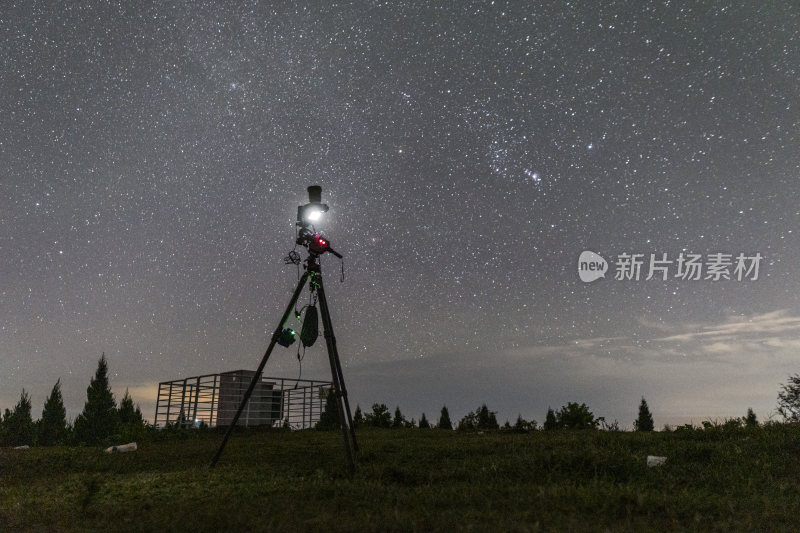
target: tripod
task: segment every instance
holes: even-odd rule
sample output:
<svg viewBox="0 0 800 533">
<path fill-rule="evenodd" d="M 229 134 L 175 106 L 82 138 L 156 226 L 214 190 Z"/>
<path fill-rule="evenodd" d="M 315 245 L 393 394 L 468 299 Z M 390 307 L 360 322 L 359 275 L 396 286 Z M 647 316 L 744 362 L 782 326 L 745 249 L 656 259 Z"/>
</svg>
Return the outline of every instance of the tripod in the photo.
<svg viewBox="0 0 800 533">
<path fill-rule="evenodd" d="M 347 463 L 351 472 L 355 470 L 354 455 L 358 450 L 358 446 L 335 338 L 324 289 L 319 260 L 320 255 L 325 252 L 330 252 L 340 258 L 343 257 L 329 247 L 326 240 L 304 227 L 300 232 L 297 242 L 309 248 L 309 255 L 304 264 L 305 269 L 278 326 L 273 334 L 269 345 L 244 395 L 236 413 L 211 463 L 211 468 L 216 465 L 256 385 L 261 378 L 263 369 L 282 333 L 285 324 L 296 304 L 305 285 L 308 281 L 311 292 L 316 291 L 320 307 L 326 345 L 331 369 L 332 389 L 330 393 L 335 396 L 339 420 L 342 430 Z"/>
</svg>

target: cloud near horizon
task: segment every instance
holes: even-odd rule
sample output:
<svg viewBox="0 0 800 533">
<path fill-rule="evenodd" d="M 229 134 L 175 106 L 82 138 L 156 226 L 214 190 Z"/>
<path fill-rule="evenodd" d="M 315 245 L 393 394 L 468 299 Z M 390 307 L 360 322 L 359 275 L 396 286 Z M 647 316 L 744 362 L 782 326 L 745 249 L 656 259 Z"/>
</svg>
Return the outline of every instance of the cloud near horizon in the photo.
<svg viewBox="0 0 800 533">
<path fill-rule="evenodd" d="M 800 367 L 796 356 L 800 343 L 800 318 L 785 309 L 747 316 L 733 315 L 719 322 L 697 323 L 648 323 L 640 320 L 628 336 L 581 338 L 502 350 L 492 354 L 474 353 L 446 353 L 412 360 L 368 363 L 348 369 L 358 385 L 350 388 L 372 398 L 362 404 L 370 404 L 374 401 L 392 403 L 430 413 L 435 402 L 446 403 L 459 416 L 485 402 L 503 418 L 513 419 L 518 413 L 541 420 L 548 406 L 558 407 L 569 401 L 587 402 L 596 414 L 628 426 L 635 417 L 639 397 L 647 397 L 658 424 L 673 424 L 744 415 L 748 407 L 753 407 L 762 420 L 774 415 L 778 385 Z"/>
</svg>

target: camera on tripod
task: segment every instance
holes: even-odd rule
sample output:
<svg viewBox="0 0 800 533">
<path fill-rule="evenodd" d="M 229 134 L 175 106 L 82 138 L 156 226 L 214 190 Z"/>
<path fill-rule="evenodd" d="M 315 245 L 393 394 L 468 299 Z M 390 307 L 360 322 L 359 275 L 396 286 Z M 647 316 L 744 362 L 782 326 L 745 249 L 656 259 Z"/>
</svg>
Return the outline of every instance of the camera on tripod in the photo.
<svg viewBox="0 0 800 533">
<path fill-rule="evenodd" d="M 299 228 L 296 243 L 308 249 L 309 255 L 303 263 L 304 272 L 300 278 L 289 303 L 251 380 L 241 399 L 240 403 L 219 447 L 211 462 L 211 468 L 216 465 L 231 435 L 257 384 L 262 378 L 262 372 L 276 344 L 287 347 L 296 341 L 297 331 L 285 326 L 293 309 L 297 318 L 296 304 L 304 287 L 308 284 L 309 290 L 314 294 L 312 303 L 308 305 L 300 336 L 303 346 L 311 346 L 315 341 L 319 331 L 317 311 L 315 305 L 318 300 L 325 341 L 331 368 L 331 388 L 338 413 L 338 421 L 342 430 L 348 467 L 351 473 L 355 471 L 354 454 L 359 450 L 347 393 L 322 278 L 322 269 L 318 259 L 324 252 L 329 252 L 342 259 L 342 256 L 330 248 L 329 241 L 314 230 L 313 222 L 318 221 L 324 213 L 328 211 L 328 205 L 321 203 L 321 186 L 309 186 L 309 203 L 298 207 L 297 224 Z M 293 249 L 285 260 L 286 264 L 300 265 L 300 255 Z"/>
</svg>

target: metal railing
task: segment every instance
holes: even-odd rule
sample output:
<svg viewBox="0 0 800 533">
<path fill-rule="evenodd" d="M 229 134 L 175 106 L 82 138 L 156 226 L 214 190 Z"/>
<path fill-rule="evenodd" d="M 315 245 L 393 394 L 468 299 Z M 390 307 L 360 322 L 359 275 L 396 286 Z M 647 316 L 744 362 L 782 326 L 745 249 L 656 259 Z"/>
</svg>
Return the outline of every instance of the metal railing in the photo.
<svg viewBox="0 0 800 533">
<path fill-rule="evenodd" d="M 221 373 L 202 375 L 159 383 L 154 425 L 161 428 L 171 425 L 183 427 L 216 426 L 229 426 L 254 373 L 247 369 Z M 236 425 L 253 426 L 290 427 L 294 429 L 306 429 L 314 426 L 322 413 L 331 383 L 327 381 L 270 377 L 262 376 Z"/>
</svg>

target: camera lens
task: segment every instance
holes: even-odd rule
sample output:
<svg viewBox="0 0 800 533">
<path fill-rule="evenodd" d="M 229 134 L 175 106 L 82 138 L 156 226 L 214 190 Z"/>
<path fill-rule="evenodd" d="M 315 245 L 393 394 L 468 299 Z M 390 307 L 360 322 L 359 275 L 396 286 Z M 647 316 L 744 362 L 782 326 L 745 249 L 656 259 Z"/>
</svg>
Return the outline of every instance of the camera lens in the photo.
<svg viewBox="0 0 800 533">
<path fill-rule="evenodd" d="M 309 186 L 307 189 L 309 196 L 309 203 L 321 203 L 321 186 L 316 185 L 314 186 Z"/>
</svg>

